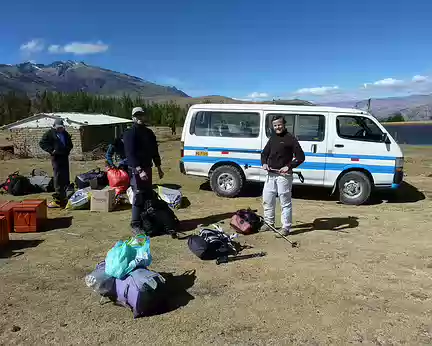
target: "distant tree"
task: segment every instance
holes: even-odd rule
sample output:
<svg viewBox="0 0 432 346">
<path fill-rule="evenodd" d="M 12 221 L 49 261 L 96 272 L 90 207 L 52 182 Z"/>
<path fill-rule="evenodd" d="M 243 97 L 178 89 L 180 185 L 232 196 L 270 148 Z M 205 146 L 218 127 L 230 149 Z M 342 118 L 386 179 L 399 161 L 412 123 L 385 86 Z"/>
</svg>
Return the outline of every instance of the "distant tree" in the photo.
<svg viewBox="0 0 432 346">
<path fill-rule="evenodd" d="M 405 119 L 400 111 L 395 111 L 397 112 L 392 113 L 392 115 L 384 120 L 386 122 L 404 122 L 405 120 Z"/>
</svg>

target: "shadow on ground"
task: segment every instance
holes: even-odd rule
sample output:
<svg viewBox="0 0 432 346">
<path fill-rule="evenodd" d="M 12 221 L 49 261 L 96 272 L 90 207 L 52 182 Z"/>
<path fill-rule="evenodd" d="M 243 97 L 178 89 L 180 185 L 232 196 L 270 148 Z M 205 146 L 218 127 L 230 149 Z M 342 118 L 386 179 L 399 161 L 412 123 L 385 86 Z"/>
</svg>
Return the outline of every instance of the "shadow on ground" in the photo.
<svg viewBox="0 0 432 346">
<path fill-rule="evenodd" d="M 180 231 L 185 232 L 194 230 L 199 226 L 208 226 L 212 224 L 217 223 L 221 221 L 232 217 L 235 213 L 236 212 L 228 212 L 230 213 L 225 213 L 212 215 L 201 218 L 186 220 L 182 220 L 180 224 Z"/>
<path fill-rule="evenodd" d="M 369 201 L 364 205 L 375 205 L 383 203 L 385 201 L 388 203 L 414 203 L 425 199 L 426 197 L 424 193 L 420 191 L 414 186 L 404 181 L 399 188 L 395 190 L 388 189 L 374 192 Z M 293 187 L 293 198 L 296 199 L 322 201 L 334 201 L 339 203 L 337 193 L 331 195 L 331 189 L 321 187 L 297 185 Z M 263 187 L 263 183 L 246 183 L 238 198 L 260 198 L 262 195 Z M 200 190 L 205 191 L 212 191 L 208 182 L 204 182 L 200 187 Z"/>
<path fill-rule="evenodd" d="M 46 220 L 44 226 L 42 230 L 44 232 L 62 229 L 66 229 L 70 227 L 71 227 L 73 218 L 72 216 L 69 216 L 65 217 L 60 217 Z"/>
<path fill-rule="evenodd" d="M 44 241 L 42 240 L 25 240 L 21 239 L 19 240 L 11 239 L 6 247 L 0 248 L 0 258 L 10 258 L 17 257 L 24 254 L 24 249 L 36 247 L 41 243 Z"/>
<path fill-rule="evenodd" d="M 182 307 L 186 306 L 190 301 L 194 299 L 194 296 L 187 292 L 195 283 L 196 278 L 196 274 L 195 269 L 191 271 L 187 271 L 180 275 L 174 275 L 171 273 L 162 272 L 160 273 L 166 281 L 164 291 L 164 299 L 161 305 L 156 308 L 150 315 L 158 315 L 170 312 Z"/>
<path fill-rule="evenodd" d="M 424 193 L 419 190 L 411 184 L 407 182 L 403 182 L 398 189 L 389 191 L 380 191 L 375 194 L 377 199 L 382 201 L 383 200 L 387 201 L 387 203 L 413 203 L 424 200 L 426 197 Z"/>
<path fill-rule="evenodd" d="M 346 229 L 351 229 L 355 228 L 359 226 L 358 217 L 349 216 L 347 217 L 339 217 L 323 218 L 319 218 L 315 219 L 312 223 L 299 224 L 292 227 L 293 231 L 289 234 L 295 235 L 305 233 L 317 230 L 326 230 L 347 233 Z"/>
</svg>

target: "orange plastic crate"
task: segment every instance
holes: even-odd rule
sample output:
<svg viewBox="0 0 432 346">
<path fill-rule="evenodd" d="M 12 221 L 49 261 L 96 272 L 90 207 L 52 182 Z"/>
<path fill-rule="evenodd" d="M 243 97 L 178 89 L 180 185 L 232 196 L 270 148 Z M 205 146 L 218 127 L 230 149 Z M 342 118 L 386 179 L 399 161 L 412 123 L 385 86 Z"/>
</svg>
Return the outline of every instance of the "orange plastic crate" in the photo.
<svg viewBox="0 0 432 346">
<path fill-rule="evenodd" d="M 47 218 L 47 207 L 46 200 L 26 200 L 22 202 L 21 201 L 20 205 L 14 208 L 14 228 L 15 232 L 20 233 L 36 232 L 41 231 L 44 225 Z"/>
<path fill-rule="evenodd" d="M 5 216 L 0 216 L 0 247 L 3 247 L 7 245 L 9 241 L 9 225 L 7 220 Z"/>
<path fill-rule="evenodd" d="M 8 230 L 11 234 L 14 230 L 14 217 L 13 210 L 16 206 L 20 205 L 20 202 L 8 201 L 9 202 L 4 202 L 0 203 L 0 216 L 4 216 L 6 219 Z"/>
</svg>

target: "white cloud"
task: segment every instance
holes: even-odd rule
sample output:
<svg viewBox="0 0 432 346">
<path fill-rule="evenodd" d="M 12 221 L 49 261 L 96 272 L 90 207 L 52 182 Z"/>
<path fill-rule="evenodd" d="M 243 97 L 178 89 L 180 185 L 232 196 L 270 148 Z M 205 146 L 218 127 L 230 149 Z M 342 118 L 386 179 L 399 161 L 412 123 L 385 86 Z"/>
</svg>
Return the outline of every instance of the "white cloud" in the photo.
<svg viewBox="0 0 432 346">
<path fill-rule="evenodd" d="M 412 78 L 412 82 L 417 83 L 425 82 L 428 81 L 428 76 L 416 75 Z"/>
<path fill-rule="evenodd" d="M 61 53 L 61 46 L 59 45 L 50 45 L 48 48 L 48 52 L 53 53 Z"/>
<path fill-rule="evenodd" d="M 405 82 L 402 80 L 400 80 L 392 78 L 387 78 L 380 80 L 376 81 L 373 83 L 365 83 L 363 86 L 363 88 L 381 87 L 382 88 L 394 88 L 401 87 L 405 85 Z"/>
<path fill-rule="evenodd" d="M 25 43 L 20 46 L 20 50 L 26 53 L 34 53 L 42 51 L 44 48 L 44 44 L 42 40 L 40 39 L 33 39 Z"/>
<path fill-rule="evenodd" d="M 338 86 L 322 86 L 322 87 L 302 88 L 293 93 L 299 95 L 322 96 L 331 94 L 338 93 L 340 89 L 339 88 Z"/>
<path fill-rule="evenodd" d="M 109 46 L 101 41 L 99 41 L 92 43 L 76 42 L 72 42 L 63 46 L 57 45 L 51 45 L 48 47 L 48 51 L 53 54 L 70 53 L 70 54 L 79 55 L 96 54 L 105 52 L 108 50 Z"/>
<path fill-rule="evenodd" d="M 267 93 L 263 92 L 253 92 L 247 96 L 247 99 L 263 99 L 268 98 L 271 96 Z"/>
</svg>

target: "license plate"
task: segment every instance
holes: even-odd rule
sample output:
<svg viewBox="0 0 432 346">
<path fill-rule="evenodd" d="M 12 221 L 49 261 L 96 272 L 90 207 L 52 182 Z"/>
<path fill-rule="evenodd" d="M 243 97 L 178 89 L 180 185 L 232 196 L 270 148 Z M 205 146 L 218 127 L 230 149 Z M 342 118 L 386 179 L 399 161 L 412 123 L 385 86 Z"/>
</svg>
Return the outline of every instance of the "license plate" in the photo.
<svg viewBox="0 0 432 346">
<path fill-rule="evenodd" d="M 197 151 L 196 154 L 196 156 L 208 156 L 208 152 L 204 151 Z"/>
</svg>

